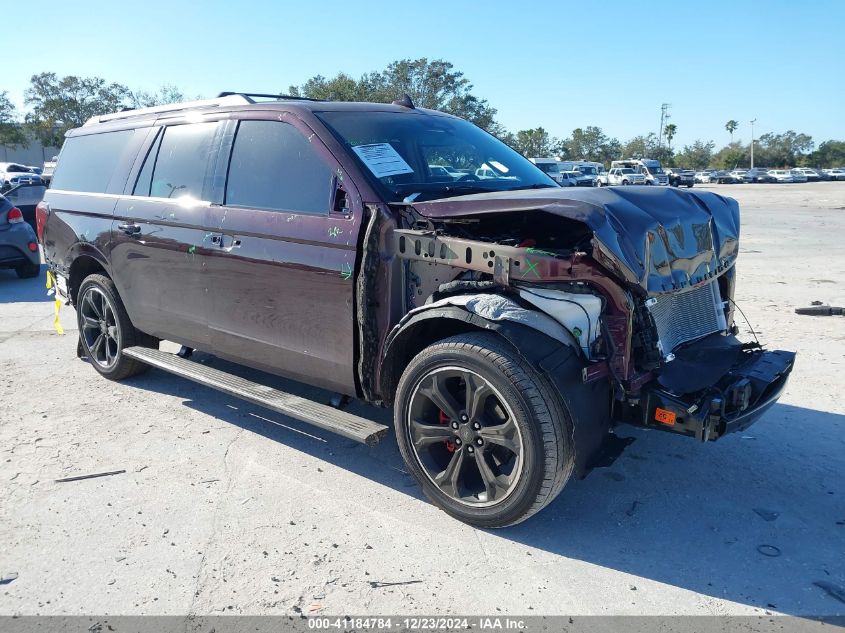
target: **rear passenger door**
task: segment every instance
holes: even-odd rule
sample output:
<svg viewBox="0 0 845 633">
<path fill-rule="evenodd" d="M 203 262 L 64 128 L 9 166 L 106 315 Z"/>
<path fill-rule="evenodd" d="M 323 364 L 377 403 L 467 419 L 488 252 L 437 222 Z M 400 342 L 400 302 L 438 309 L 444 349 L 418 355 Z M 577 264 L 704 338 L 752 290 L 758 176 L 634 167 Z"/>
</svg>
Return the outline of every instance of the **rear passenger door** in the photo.
<svg viewBox="0 0 845 633">
<path fill-rule="evenodd" d="M 353 309 L 353 273 L 362 209 L 348 182 L 344 193 L 338 185 L 339 165 L 314 132 L 292 114 L 276 112 L 273 119 L 245 118 L 231 124 L 234 135 L 228 165 L 223 203 L 212 208 L 221 245 L 208 256 L 211 304 L 209 322 L 214 352 L 257 367 L 345 393 L 355 393 L 353 357 L 355 323 Z M 267 116 L 266 112 L 243 116 Z"/>
<path fill-rule="evenodd" d="M 166 125 L 154 130 L 145 150 L 139 157 L 125 195 L 117 203 L 112 231 L 112 262 L 115 273 L 115 282 L 129 314 L 136 326 L 148 333 L 194 347 L 207 347 L 209 339 L 206 316 L 209 306 L 205 280 L 205 255 L 212 246 L 212 229 L 209 225 L 209 209 L 213 178 L 224 122 L 207 122 Z"/>
</svg>

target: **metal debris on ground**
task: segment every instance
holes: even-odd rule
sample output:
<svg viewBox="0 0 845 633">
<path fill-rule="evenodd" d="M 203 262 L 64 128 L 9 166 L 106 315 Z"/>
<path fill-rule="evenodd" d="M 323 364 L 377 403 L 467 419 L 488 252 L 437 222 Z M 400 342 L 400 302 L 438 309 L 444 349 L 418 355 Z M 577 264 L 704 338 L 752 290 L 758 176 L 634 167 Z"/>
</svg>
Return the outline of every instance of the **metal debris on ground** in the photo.
<svg viewBox="0 0 845 633">
<path fill-rule="evenodd" d="M 421 583 L 421 580 L 408 580 L 410 581 L 389 582 L 369 581 L 369 585 L 373 588 L 377 588 L 394 586 L 414 584 Z"/>
<path fill-rule="evenodd" d="M 4 585 L 10 583 L 18 578 L 18 572 L 12 572 L 10 573 L 0 574 L 0 585 Z"/>
<path fill-rule="evenodd" d="M 816 316 L 841 316 L 845 315 L 845 308 L 841 307 L 836 307 L 824 305 L 816 305 L 815 301 L 811 307 L 801 308 L 796 308 L 795 310 L 796 314 Z"/>
<path fill-rule="evenodd" d="M 55 480 L 56 483 L 60 483 L 77 481 L 82 480 L 122 474 L 126 472 L 125 470 L 118 470 L 116 471 L 111 471 L 93 474 L 76 476 L 58 479 Z"/>
</svg>

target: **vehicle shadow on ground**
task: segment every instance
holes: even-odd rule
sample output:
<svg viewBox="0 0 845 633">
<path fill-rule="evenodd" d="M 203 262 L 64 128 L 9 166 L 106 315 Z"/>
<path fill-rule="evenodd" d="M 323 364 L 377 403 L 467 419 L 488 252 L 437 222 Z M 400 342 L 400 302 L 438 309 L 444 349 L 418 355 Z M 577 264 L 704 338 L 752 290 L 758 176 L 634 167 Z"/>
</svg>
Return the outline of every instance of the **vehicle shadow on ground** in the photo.
<svg viewBox="0 0 845 633">
<path fill-rule="evenodd" d="M 639 577 L 754 607 L 797 615 L 845 615 L 845 605 L 815 583 L 829 583 L 834 592 L 845 584 L 845 474 L 842 457 L 845 416 L 778 403 L 750 430 L 704 445 L 679 436 L 624 427 L 619 432 L 637 439 L 611 468 L 596 469 L 585 481 L 571 481 L 559 498 L 533 519 L 509 529 L 488 531 L 490 535 L 632 575 L 630 585 L 635 588 Z M 186 398 L 184 405 L 327 461 L 356 474 L 427 502 L 405 469 L 391 432 L 377 447 L 368 448 L 190 382 L 154 370 L 126 382 L 136 387 Z M 328 402 L 331 393 L 212 359 L 213 366 L 322 402 Z M 355 403 L 347 410 L 390 426 L 392 411 Z"/>
<path fill-rule="evenodd" d="M 8 269 L 0 269 L 0 303 L 29 302 L 54 301 L 54 296 L 48 296 L 45 286 L 45 277 L 46 265 L 42 265 L 38 277 L 27 279 L 20 279 L 14 270 Z"/>
</svg>

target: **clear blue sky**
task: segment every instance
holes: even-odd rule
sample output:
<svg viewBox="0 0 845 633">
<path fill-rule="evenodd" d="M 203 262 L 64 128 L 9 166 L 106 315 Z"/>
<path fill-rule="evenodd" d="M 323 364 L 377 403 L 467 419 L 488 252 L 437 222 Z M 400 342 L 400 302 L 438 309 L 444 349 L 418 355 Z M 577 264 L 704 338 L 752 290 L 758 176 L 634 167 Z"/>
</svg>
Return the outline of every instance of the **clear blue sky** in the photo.
<svg viewBox="0 0 845 633">
<path fill-rule="evenodd" d="M 715 140 L 720 147 L 729 140 L 723 124 L 731 117 L 741 122 L 736 137 L 750 139 L 749 120 L 756 117 L 755 134 L 792 129 L 810 134 L 817 143 L 830 138 L 845 139 L 845 2 L 837 0 L 662 2 L 481 2 L 449 1 L 381 2 L 319 0 L 294 3 L 269 1 L 184 1 L 109 2 L 69 2 L 41 4 L 38 29 L 6 29 L 5 51 L 15 51 L 0 73 L 0 86 L 20 107 L 30 75 L 44 71 L 87 76 L 96 75 L 139 89 L 152 89 L 169 82 L 190 95 L 212 96 L 221 90 L 279 91 L 319 73 L 329 77 L 342 70 L 354 76 L 381 69 L 394 59 L 424 57 L 448 59 L 474 83 L 474 91 L 498 109 L 498 120 L 512 131 L 542 125 L 555 136 L 566 136 L 576 126 L 598 125 L 621 140 L 658 129 L 661 102 L 671 103 L 672 122 L 678 126 L 675 146 L 700 138 Z"/>
</svg>

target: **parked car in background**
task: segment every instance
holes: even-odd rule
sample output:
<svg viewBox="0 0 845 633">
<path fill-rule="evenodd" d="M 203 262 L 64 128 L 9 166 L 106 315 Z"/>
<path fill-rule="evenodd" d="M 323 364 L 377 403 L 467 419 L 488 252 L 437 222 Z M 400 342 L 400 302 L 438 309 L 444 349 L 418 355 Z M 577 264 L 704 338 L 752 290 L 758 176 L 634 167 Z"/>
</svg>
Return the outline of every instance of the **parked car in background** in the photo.
<svg viewBox="0 0 845 633">
<path fill-rule="evenodd" d="M 598 186 L 607 185 L 633 185 L 637 184 L 642 185 L 647 183 L 644 175 L 636 172 L 633 168 L 613 168 L 608 171 L 606 176 L 602 178 L 598 181 Z"/>
<path fill-rule="evenodd" d="M 589 161 L 562 161 L 560 164 L 561 171 L 576 171 L 580 173 L 578 184 L 580 186 L 596 186 L 600 174 L 604 171 L 604 167 L 601 163 Z"/>
<path fill-rule="evenodd" d="M 822 171 L 827 175 L 829 180 L 845 180 L 845 169 L 839 168 L 829 168 Z"/>
<path fill-rule="evenodd" d="M 50 160 L 43 163 L 42 172 L 41 176 L 44 182 L 49 187 L 55 167 L 58 156 L 53 156 Z"/>
<path fill-rule="evenodd" d="M 569 171 L 560 172 L 560 178 L 559 182 L 560 186 L 565 187 L 574 187 L 579 186 L 579 177 L 581 176 L 579 172 Z"/>
<path fill-rule="evenodd" d="M 719 184 L 733 184 L 737 182 L 736 177 L 731 173 L 727 171 L 723 170 L 717 170 L 710 173 L 709 180 L 710 183 Z"/>
<path fill-rule="evenodd" d="M 769 170 L 769 174 L 774 178 L 776 183 L 791 183 L 795 182 L 795 178 L 793 174 L 790 170 L 780 169 L 776 169 L 774 170 Z"/>
<path fill-rule="evenodd" d="M 30 167 L 16 163 L 0 163 L 0 192 L 6 191 L 15 186 L 21 184 L 43 184 L 41 176 L 33 171 Z"/>
<path fill-rule="evenodd" d="M 669 180 L 667 175 L 664 171 L 659 160 L 651 159 L 625 159 L 627 160 L 612 161 L 611 168 L 631 168 L 636 172 L 643 175 L 646 184 L 651 185 L 669 185 Z"/>
<path fill-rule="evenodd" d="M 568 170 L 561 173 L 569 175 L 569 178 L 574 180 L 576 186 L 583 187 L 591 187 L 595 185 L 595 177 L 585 174 L 579 170 Z"/>
<path fill-rule="evenodd" d="M 772 183 L 776 182 L 775 178 L 770 175 L 767 169 L 761 168 L 752 168 L 746 174 L 749 183 Z"/>
<path fill-rule="evenodd" d="M 808 176 L 801 169 L 797 168 L 792 168 L 794 169 L 789 170 L 793 177 L 793 182 L 798 183 L 804 183 L 809 181 Z"/>
<path fill-rule="evenodd" d="M 818 172 L 816 170 L 809 168 L 796 168 L 792 170 L 794 173 L 798 173 L 804 175 L 807 182 L 817 182 L 821 179 Z"/>
<path fill-rule="evenodd" d="M 11 204 L 21 210 L 25 222 L 29 224 L 33 229 L 36 229 L 36 208 L 39 202 L 43 199 L 46 192 L 46 186 L 43 184 L 23 184 L 15 186 L 11 189 L 5 192 L 4 196 Z"/>
<path fill-rule="evenodd" d="M 544 158 L 537 157 L 528 159 L 533 163 L 542 171 L 556 182 L 565 186 L 569 186 L 569 184 L 563 185 L 560 166 L 559 161 L 553 158 Z"/>
<path fill-rule="evenodd" d="M 705 184 L 710 183 L 710 176 L 712 172 L 708 171 L 699 171 L 695 172 L 694 179 L 696 183 L 700 183 Z"/>
<path fill-rule="evenodd" d="M 14 269 L 19 278 L 32 278 L 38 276 L 40 269 L 40 255 L 36 233 L 33 229 L 24 219 L 23 212 L 4 196 L 0 194 L 0 268 Z"/>
<path fill-rule="evenodd" d="M 735 182 L 740 183 L 746 183 L 750 182 L 750 178 L 747 176 L 748 170 L 742 169 L 735 169 L 730 172 L 730 175 L 734 177 Z"/>
<path fill-rule="evenodd" d="M 689 188 L 693 187 L 695 180 L 695 172 L 691 170 L 686 170 L 678 168 L 666 168 L 665 171 L 668 176 L 670 185 L 678 187 L 685 186 Z"/>
<path fill-rule="evenodd" d="M 500 174 L 492 169 L 491 167 L 485 165 L 480 167 L 475 170 L 474 175 L 479 179 L 483 180 L 492 179 L 496 179 L 500 177 Z"/>
<path fill-rule="evenodd" d="M 436 165 L 428 165 L 428 170 L 430 175 L 434 177 L 451 178 L 451 176 L 445 167 Z"/>
</svg>

